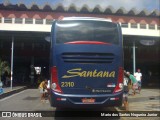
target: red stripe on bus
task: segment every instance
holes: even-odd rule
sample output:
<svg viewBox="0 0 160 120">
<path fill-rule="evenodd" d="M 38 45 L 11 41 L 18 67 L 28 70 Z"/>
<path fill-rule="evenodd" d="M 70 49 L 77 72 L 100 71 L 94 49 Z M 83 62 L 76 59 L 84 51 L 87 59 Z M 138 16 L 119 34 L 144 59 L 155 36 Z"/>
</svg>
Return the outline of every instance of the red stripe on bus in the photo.
<svg viewBox="0 0 160 120">
<path fill-rule="evenodd" d="M 64 44 L 98 44 L 111 45 L 110 43 L 97 41 L 73 41 L 71 42 L 67 42 Z"/>
</svg>

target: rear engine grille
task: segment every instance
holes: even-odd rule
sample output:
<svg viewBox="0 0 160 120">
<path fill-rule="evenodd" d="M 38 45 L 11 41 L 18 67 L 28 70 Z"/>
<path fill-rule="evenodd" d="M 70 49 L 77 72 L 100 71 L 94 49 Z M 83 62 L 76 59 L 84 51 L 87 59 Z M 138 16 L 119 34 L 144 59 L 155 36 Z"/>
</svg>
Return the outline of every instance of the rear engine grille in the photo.
<svg viewBox="0 0 160 120">
<path fill-rule="evenodd" d="M 85 63 L 89 64 L 96 63 L 102 64 L 100 63 L 112 63 L 114 59 L 114 54 L 112 53 L 63 53 L 62 56 L 62 58 L 64 62 L 73 63 Z"/>
</svg>

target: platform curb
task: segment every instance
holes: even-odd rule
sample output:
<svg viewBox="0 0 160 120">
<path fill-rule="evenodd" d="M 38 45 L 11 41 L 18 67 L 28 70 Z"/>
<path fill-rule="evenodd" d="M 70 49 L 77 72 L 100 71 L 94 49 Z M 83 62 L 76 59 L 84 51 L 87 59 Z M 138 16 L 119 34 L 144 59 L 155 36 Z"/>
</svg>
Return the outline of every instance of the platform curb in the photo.
<svg viewBox="0 0 160 120">
<path fill-rule="evenodd" d="M 25 86 L 11 91 L 9 91 L 0 95 L 0 99 L 2 99 L 9 96 L 22 91 L 28 88 Z"/>
</svg>

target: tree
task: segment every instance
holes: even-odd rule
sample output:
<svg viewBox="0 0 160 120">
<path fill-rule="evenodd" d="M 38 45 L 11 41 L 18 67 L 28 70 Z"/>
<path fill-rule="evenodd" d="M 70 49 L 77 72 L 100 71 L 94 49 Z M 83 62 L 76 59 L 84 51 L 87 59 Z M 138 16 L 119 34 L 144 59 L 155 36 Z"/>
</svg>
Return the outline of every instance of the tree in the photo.
<svg viewBox="0 0 160 120">
<path fill-rule="evenodd" d="M 2 61 L 0 58 L 0 81 L 1 83 L 1 78 L 4 73 L 7 72 L 9 74 L 10 74 L 10 70 L 9 63 L 6 61 Z"/>
</svg>

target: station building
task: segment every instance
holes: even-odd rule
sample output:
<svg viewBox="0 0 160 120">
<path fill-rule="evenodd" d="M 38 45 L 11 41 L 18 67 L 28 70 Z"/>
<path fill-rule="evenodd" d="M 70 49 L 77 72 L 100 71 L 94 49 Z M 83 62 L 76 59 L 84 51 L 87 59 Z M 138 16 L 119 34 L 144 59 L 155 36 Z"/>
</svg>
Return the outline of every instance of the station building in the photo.
<svg viewBox="0 0 160 120">
<path fill-rule="evenodd" d="M 1 3 L 0 6 L 0 59 L 8 61 L 10 64 L 13 57 L 13 82 L 24 84 L 22 83 L 32 84 L 36 82 L 36 78 L 33 69 L 36 67 L 41 68 L 41 72 L 44 76 L 48 76 L 49 72 L 49 64 L 50 42 L 46 40 L 50 35 L 51 27 L 53 20 L 57 19 L 61 16 L 68 17 L 96 17 L 110 19 L 114 22 L 119 23 L 122 27 L 124 55 L 124 69 L 133 73 L 137 68 L 140 68 L 143 75 L 143 84 L 150 85 L 159 83 L 160 74 L 159 70 L 160 64 L 160 47 L 159 49 L 160 41 L 160 21 L 159 19 L 160 13 L 158 10 L 148 11 L 144 10 L 138 11 L 133 8 L 128 11 L 123 8 L 115 9 L 111 6 L 106 6 L 105 10 L 98 5 L 93 8 L 89 8 L 86 4 L 80 8 L 78 8 L 72 3 L 69 7 L 65 7 L 61 4 L 51 5 L 48 3 L 40 5 L 34 3 L 31 5 L 27 5 L 23 3 L 12 4 L 10 3 Z"/>
</svg>

